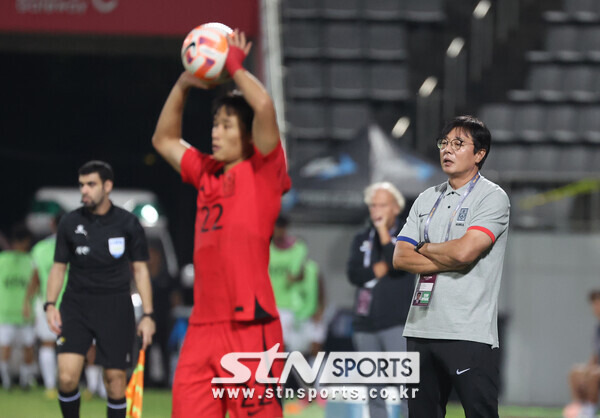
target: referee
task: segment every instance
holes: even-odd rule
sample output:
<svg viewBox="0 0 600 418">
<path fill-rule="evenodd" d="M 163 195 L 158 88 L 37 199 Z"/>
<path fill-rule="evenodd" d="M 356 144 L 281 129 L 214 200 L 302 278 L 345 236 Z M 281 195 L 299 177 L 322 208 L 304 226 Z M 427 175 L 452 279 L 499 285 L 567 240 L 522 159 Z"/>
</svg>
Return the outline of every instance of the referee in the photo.
<svg viewBox="0 0 600 418">
<path fill-rule="evenodd" d="M 80 395 L 78 386 L 87 351 L 95 338 L 97 349 L 96 362 L 105 368 L 103 376 L 108 396 L 107 418 L 126 416 L 126 369 L 132 365 L 132 352 L 135 335 L 135 320 L 130 294 L 131 270 L 142 300 L 144 315 L 138 326 L 137 333 L 142 336 L 144 349 L 151 343 L 155 328 L 153 317 L 151 287 L 147 265 L 148 249 L 144 231 L 137 218 L 126 210 L 113 205 L 109 198 L 113 185 L 114 174 L 110 165 L 101 161 L 90 161 L 79 168 L 79 184 L 82 206 L 64 216 L 58 227 L 55 254 L 47 285 L 47 301 L 44 306 L 48 323 L 52 331 L 58 334 L 57 342 L 59 387 L 59 400 L 62 413 L 64 418 L 79 417 Z M 55 307 L 64 279 L 68 263 L 69 277 L 59 312 Z"/>
<path fill-rule="evenodd" d="M 483 177 L 479 172 L 490 150 L 491 134 L 482 122 L 471 116 L 462 116 L 454 119 L 445 126 L 437 142 L 442 170 L 448 175 L 448 181 L 425 191 L 415 201 L 405 225 L 398 236 L 394 257 L 394 267 L 420 274 L 404 331 L 408 341 L 408 351 L 420 352 L 420 380 L 415 399 L 408 399 L 410 417 L 427 418 L 444 417 L 450 390 L 455 387 L 467 417 L 498 417 L 498 381 L 499 377 L 497 316 L 499 291 L 508 231 L 510 203 L 506 193 L 497 185 Z"/>
</svg>

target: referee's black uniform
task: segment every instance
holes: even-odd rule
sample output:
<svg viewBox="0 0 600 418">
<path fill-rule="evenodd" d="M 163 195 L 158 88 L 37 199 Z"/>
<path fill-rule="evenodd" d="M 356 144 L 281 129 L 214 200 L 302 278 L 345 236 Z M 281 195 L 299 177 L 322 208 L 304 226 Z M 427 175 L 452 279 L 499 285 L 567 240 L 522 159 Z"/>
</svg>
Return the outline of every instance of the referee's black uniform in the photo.
<svg viewBox="0 0 600 418">
<path fill-rule="evenodd" d="M 64 216 L 58 227 L 54 262 L 69 264 L 67 285 L 60 308 L 62 323 L 62 329 L 57 341 L 57 353 L 76 353 L 85 355 L 95 337 L 97 349 L 96 363 L 106 368 L 125 369 L 131 366 L 133 344 L 135 336 L 135 319 L 130 294 L 130 285 L 132 274 L 130 262 L 148 260 L 148 247 L 144 231 L 137 217 L 129 212 L 111 204 L 109 211 L 101 216 L 93 214 L 83 207 L 75 210 Z"/>
</svg>

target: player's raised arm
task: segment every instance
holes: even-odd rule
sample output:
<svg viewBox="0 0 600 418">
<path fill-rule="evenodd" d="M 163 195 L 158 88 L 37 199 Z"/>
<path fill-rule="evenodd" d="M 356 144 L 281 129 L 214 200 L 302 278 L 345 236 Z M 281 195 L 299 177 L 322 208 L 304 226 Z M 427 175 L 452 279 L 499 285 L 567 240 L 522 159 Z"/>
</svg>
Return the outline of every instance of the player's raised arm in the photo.
<svg viewBox="0 0 600 418">
<path fill-rule="evenodd" d="M 254 111 L 254 117 L 252 129 L 253 140 L 254 144 L 261 154 L 266 155 L 275 149 L 280 139 L 280 135 L 277 123 L 275 108 L 272 100 L 266 89 L 259 80 L 241 66 L 253 43 L 247 41 L 244 33 L 236 29 L 228 38 L 229 46 L 229 50 L 225 65 L 229 73 L 242 93 L 245 99 Z"/>
<path fill-rule="evenodd" d="M 164 105 L 158 120 L 157 125 L 152 140 L 152 144 L 157 151 L 177 172 L 181 172 L 181 160 L 183 155 L 189 146 L 181 137 L 181 127 L 184 107 L 190 88 L 194 87 L 204 89 L 210 88 L 207 84 L 186 71 L 182 73 L 173 87 Z"/>
</svg>

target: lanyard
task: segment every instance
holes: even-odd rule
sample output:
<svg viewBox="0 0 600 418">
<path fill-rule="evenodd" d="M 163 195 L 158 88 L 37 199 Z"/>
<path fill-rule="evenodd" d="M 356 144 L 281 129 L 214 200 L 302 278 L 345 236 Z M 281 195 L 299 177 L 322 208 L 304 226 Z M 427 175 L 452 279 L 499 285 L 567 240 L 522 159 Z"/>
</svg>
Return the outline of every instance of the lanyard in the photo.
<svg viewBox="0 0 600 418">
<path fill-rule="evenodd" d="M 445 238 L 444 242 L 448 241 L 453 219 L 458 211 L 461 207 L 467 197 L 473 189 L 481 176 L 480 176 L 479 171 L 469 182 L 469 186 L 467 190 L 459 202 L 457 206 L 454 210 L 449 220 L 448 224 Z M 429 237 L 429 230 L 430 222 L 433 216 L 444 196 L 447 189 L 447 184 L 446 184 L 435 203 L 429 214 L 427 219 L 425 223 L 424 232 L 424 237 L 426 242 L 430 242 Z"/>
<path fill-rule="evenodd" d="M 368 268 L 370 266 L 371 262 L 371 255 L 372 251 L 375 232 L 375 228 L 372 228 L 369 233 L 369 239 L 368 244 L 365 249 L 363 257 L 363 264 L 364 268 Z"/>
</svg>

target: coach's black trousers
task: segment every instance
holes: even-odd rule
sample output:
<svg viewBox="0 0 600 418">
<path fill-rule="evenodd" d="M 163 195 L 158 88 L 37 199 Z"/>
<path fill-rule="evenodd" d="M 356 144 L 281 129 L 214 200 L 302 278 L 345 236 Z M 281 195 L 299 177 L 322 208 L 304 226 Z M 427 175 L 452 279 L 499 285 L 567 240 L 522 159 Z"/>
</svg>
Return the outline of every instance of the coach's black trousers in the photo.
<svg viewBox="0 0 600 418">
<path fill-rule="evenodd" d="M 492 349 L 490 345 L 469 341 L 425 339 L 417 338 L 407 338 L 407 345 L 408 351 L 415 351 L 420 353 L 420 384 L 410 385 L 410 387 L 419 389 L 414 398 L 408 400 L 409 418 L 429 418 L 444 417 L 446 412 L 446 406 L 451 389 L 455 388 L 464 409 L 466 418 L 479 417 L 489 418 L 498 417 L 498 398 L 499 366 L 498 349 Z"/>
</svg>

